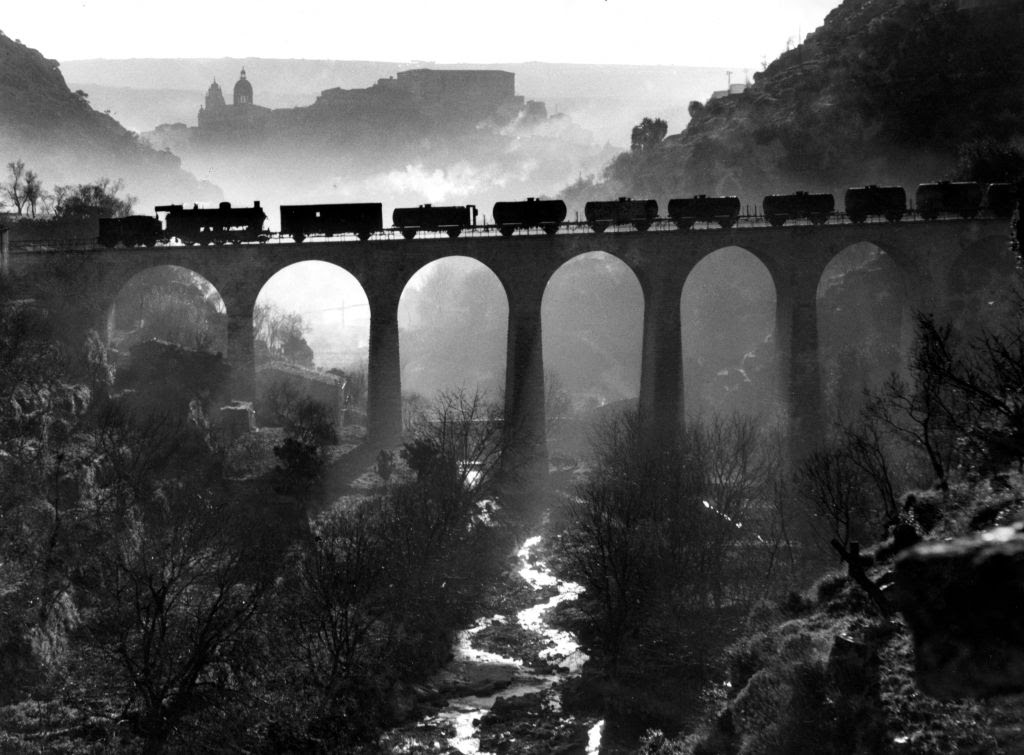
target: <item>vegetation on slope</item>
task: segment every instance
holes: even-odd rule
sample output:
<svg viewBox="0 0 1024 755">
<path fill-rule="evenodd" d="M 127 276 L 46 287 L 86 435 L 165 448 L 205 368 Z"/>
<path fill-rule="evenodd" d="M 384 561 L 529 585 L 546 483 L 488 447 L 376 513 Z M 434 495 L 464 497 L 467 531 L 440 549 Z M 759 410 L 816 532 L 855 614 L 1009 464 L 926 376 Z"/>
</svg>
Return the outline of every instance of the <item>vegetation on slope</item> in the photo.
<svg viewBox="0 0 1024 755">
<path fill-rule="evenodd" d="M 220 192 L 181 169 L 179 159 L 170 153 L 153 150 L 107 114 L 98 112 L 89 105 L 87 92 L 70 90 L 60 72 L 58 63 L 0 32 L 0 155 L 3 163 L 21 158 L 48 183 L 82 183 L 94 180 L 99 176 L 116 176 L 125 180 L 130 191 L 143 199 L 145 204 L 157 203 L 175 195 L 198 199 L 217 199 Z"/>
</svg>

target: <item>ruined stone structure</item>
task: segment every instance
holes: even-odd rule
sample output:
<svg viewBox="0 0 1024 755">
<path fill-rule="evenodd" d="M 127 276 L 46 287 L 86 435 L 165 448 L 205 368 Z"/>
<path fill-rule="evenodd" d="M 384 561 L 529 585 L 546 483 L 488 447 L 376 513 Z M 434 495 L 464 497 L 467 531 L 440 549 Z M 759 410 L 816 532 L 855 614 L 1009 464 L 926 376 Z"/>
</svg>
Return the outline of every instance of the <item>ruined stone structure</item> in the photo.
<svg viewBox="0 0 1024 755">
<path fill-rule="evenodd" d="M 343 112 L 375 111 L 393 101 L 435 121 L 496 119 L 502 121 L 511 120 L 525 107 L 524 98 L 515 94 L 515 75 L 511 72 L 483 70 L 446 70 L 417 69 L 398 72 L 395 77 L 379 80 L 370 88 L 347 90 L 336 88 L 324 90 L 313 107 L 334 109 Z"/>
<path fill-rule="evenodd" d="M 257 367 L 255 373 L 254 395 L 261 400 L 275 384 L 284 383 L 290 384 L 298 395 L 308 396 L 328 408 L 332 419 L 339 428 L 344 424 L 345 398 L 345 381 L 339 375 L 302 367 L 282 362 L 268 362 Z M 261 417 L 260 424 L 273 424 L 273 418 Z M 266 408 L 261 406 L 261 412 Z"/>
<path fill-rule="evenodd" d="M 545 407 L 541 306 L 546 284 L 559 267 L 580 254 L 602 250 L 620 259 L 634 272 L 644 294 L 644 315 L 640 399 L 641 420 L 651 443 L 665 443 L 675 436 L 682 413 L 682 358 L 680 302 L 686 277 L 701 260 L 720 249 L 737 246 L 752 253 L 769 271 L 776 290 L 775 338 L 780 380 L 780 399 L 789 410 L 792 453 L 815 446 L 824 431 L 815 295 L 826 266 L 839 253 L 860 241 L 874 244 L 895 260 L 904 292 L 903 347 L 912 344 L 915 311 L 948 312 L 957 280 L 978 261 L 997 272 L 1013 270 L 1009 223 L 1004 220 L 881 223 L 645 233 L 525 235 L 505 239 L 496 237 L 293 244 L 246 245 L 228 250 L 181 247 L 58 253 L 11 253 L 11 278 L 28 295 L 33 285 L 52 288 L 53 279 L 63 280 L 76 301 L 90 302 L 81 324 L 100 329 L 118 292 L 134 274 L 157 265 L 181 265 L 207 278 L 222 295 L 228 315 L 228 360 L 236 374 L 232 399 L 251 399 L 254 393 L 253 310 L 262 287 L 279 269 L 313 258 L 337 264 L 357 278 L 367 295 L 371 316 L 368 374 L 368 417 L 370 438 L 380 443 L 401 433 L 401 387 L 398 326 L 398 301 L 411 276 L 430 262 L 456 255 L 474 258 L 492 270 L 505 289 L 509 306 L 505 400 L 506 419 L 516 446 L 536 458 L 544 457 Z"/>
</svg>

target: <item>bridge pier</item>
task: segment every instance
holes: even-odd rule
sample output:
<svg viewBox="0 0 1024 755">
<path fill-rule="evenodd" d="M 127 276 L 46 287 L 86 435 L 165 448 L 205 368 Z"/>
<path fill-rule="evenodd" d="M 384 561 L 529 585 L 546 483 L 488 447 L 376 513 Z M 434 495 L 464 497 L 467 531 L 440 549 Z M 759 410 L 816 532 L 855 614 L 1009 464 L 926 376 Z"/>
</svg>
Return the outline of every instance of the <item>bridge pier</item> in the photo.
<svg viewBox="0 0 1024 755">
<path fill-rule="evenodd" d="M 776 327 L 780 384 L 779 396 L 789 418 L 788 429 L 788 444 L 789 460 L 794 463 L 822 444 L 825 434 L 818 334 L 817 299 L 817 284 L 821 271 L 810 271 L 802 271 L 790 284 L 777 290 Z"/>
<path fill-rule="evenodd" d="M 681 298 L 683 285 L 692 265 L 676 266 L 645 278 L 642 287 L 644 291 L 644 315 L 639 410 L 642 436 L 650 451 L 672 446 L 676 442 L 684 413 L 681 330 Z"/>
<path fill-rule="evenodd" d="M 541 306 L 546 278 L 523 281 L 509 290 L 509 305 L 505 397 L 505 424 L 506 446 L 503 462 L 506 471 L 528 483 L 547 476 L 547 463 L 544 366 L 542 344 Z"/>
<path fill-rule="evenodd" d="M 370 308 L 370 329 L 367 386 L 368 440 L 373 443 L 386 444 L 398 439 L 402 432 L 402 410 L 401 377 L 398 324 L 398 307 L 400 292 L 391 287 L 383 287 L 379 290 L 366 289 Z"/>
<path fill-rule="evenodd" d="M 254 401 L 256 397 L 255 392 L 255 365 L 253 315 L 252 307 L 233 306 L 228 303 L 227 316 L 227 349 L 226 360 L 231 369 L 230 399 L 240 401 Z"/>
</svg>

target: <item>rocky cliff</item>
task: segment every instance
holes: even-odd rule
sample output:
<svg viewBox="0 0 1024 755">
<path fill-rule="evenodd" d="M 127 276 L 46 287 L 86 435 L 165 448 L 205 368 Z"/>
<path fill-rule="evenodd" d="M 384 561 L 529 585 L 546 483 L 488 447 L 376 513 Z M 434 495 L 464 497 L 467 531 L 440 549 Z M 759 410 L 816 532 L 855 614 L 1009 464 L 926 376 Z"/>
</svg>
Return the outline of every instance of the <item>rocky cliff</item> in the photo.
<svg viewBox="0 0 1024 755">
<path fill-rule="evenodd" d="M 138 207 L 143 210 L 154 204 L 179 198 L 215 200 L 220 192 L 181 169 L 179 159 L 170 153 L 153 150 L 111 117 L 92 108 L 85 92 L 72 92 L 65 82 L 56 61 L 45 58 L 41 53 L 5 36 L 0 31 L 0 160 L 3 164 L 19 159 L 38 174 L 47 189 L 59 184 L 91 182 L 101 177 L 124 178 L 127 192 L 139 198 Z"/>
<path fill-rule="evenodd" d="M 1013 0 L 967 4 L 950 0 L 844 0 L 814 33 L 759 72 L 745 91 L 691 105 L 692 120 L 683 132 L 670 136 L 654 149 L 622 154 L 609 165 L 596 189 L 582 181 L 570 193 L 666 197 L 690 193 L 738 194 L 753 203 L 768 193 L 799 189 L 833 191 L 867 183 L 911 185 L 956 173 L 959 154 L 985 140 L 1020 147 L 1024 134 L 1024 50 L 1019 43 L 1024 29 L 1024 2 Z"/>
</svg>

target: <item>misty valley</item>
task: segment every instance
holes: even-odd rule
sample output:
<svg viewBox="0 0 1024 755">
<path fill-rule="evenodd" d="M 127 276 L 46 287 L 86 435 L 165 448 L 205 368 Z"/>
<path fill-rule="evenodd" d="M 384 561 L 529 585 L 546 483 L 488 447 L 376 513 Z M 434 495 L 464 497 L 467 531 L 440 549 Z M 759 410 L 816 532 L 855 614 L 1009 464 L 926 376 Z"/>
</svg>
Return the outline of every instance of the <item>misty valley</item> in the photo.
<svg viewBox="0 0 1024 755">
<path fill-rule="evenodd" d="M 0 751 L 16 753 L 197 752 L 731 755 L 1013 753 L 1024 751 L 1024 286 L 1020 241 L 1024 228 L 1024 2 L 1020 0 L 842 0 L 820 26 L 753 73 L 711 68 L 540 63 L 446 64 L 247 58 L 53 60 L 0 32 L 0 473 Z"/>
</svg>

